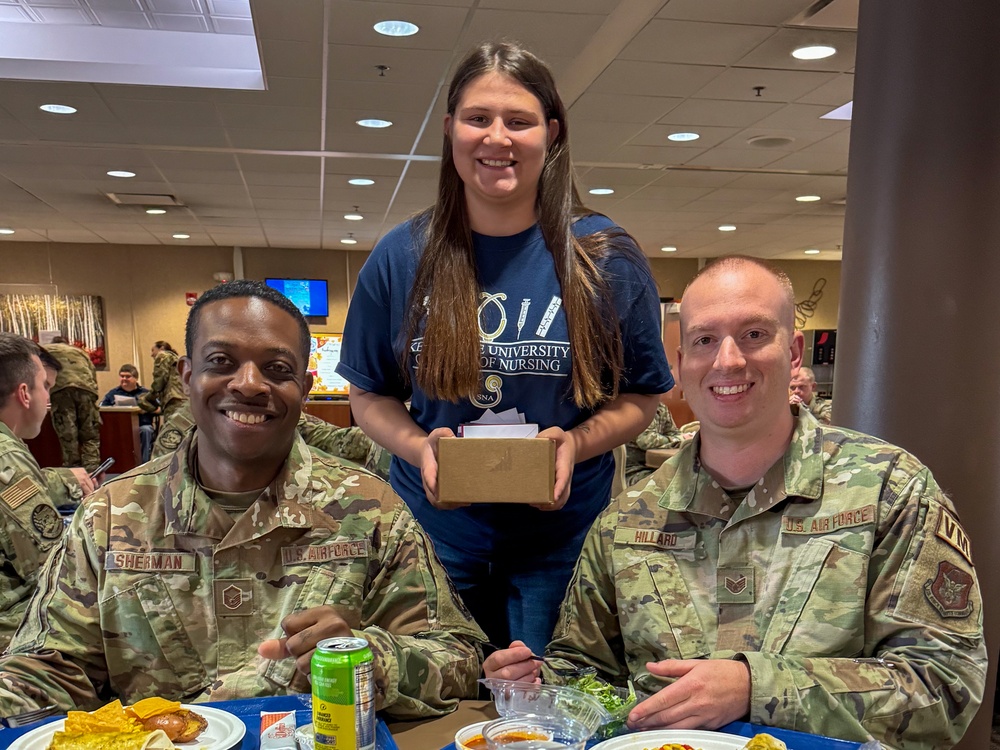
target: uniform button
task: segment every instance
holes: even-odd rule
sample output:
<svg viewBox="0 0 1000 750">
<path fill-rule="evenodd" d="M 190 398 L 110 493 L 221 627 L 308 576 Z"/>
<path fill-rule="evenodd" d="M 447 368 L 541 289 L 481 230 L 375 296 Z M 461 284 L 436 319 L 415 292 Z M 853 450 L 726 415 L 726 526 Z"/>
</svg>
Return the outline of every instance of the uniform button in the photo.
<svg viewBox="0 0 1000 750">
<path fill-rule="evenodd" d="M 262 581 L 266 579 L 266 573 L 262 572 L 257 572 L 255 575 L 256 579 Z"/>
</svg>

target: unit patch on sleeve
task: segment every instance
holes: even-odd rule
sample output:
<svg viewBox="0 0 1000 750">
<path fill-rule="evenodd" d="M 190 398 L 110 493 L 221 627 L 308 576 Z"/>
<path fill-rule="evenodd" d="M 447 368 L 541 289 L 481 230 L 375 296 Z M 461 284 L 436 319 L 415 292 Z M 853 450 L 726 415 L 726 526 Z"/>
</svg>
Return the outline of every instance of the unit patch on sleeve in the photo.
<svg viewBox="0 0 1000 750">
<path fill-rule="evenodd" d="M 924 584 L 923 590 L 928 601 L 942 617 L 951 618 L 966 618 L 971 614 L 973 607 L 969 600 L 974 581 L 971 574 L 946 561 L 941 561 L 938 566 L 936 578 L 927 580 Z"/>
<path fill-rule="evenodd" d="M 55 508 L 47 504 L 39 504 L 32 510 L 31 517 L 31 522 L 34 529 L 40 534 L 43 539 L 50 540 L 58 539 L 62 533 L 63 525 L 61 518 Z"/>
<path fill-rule="evenodd" d="M 25 477 L 0 493 L 0 499 L 12 510 L 17 508 L 29 499 L 42 491 L 42 488 L 29 477 Z"/>
</svg>

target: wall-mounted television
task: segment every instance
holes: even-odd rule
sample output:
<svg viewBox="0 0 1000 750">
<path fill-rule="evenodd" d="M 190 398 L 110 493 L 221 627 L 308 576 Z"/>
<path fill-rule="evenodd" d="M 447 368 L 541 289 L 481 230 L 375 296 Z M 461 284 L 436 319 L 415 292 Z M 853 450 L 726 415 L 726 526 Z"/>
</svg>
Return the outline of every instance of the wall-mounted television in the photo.
<svg viewBox="0 0 1000 750">
<path fill-rule="evenodd" d="M 313 385 L 309 395 L 313 397 L 347 396 L 349 392 L 349 383 L 334 371 L 340 359 L 341 347 L 341 333 L 310 332 L 310 354 L 308 364 L 308 369 L 313 375 Z"/>
<path fill-rule="evenodd" d="M 295 279 L 265 278 L 265 284 L 284 294 L 301 311 L 304 316 L 325 317 L 329 315 L 327 284 L 326 279 Z"/>
</svg>

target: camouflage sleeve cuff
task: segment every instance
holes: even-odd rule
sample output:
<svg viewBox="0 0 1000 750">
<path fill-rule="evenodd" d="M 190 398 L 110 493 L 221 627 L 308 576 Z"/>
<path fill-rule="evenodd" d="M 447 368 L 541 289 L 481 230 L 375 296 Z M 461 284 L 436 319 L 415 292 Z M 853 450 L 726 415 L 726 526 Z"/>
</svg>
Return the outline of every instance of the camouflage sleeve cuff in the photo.
<svg viewBox="0 0 1000 750">
<path fill-rule="evenodd" d="M 58 506 L 70 501 L 79 502 L 84 496 L 83 490 L 73 473 L 69 469 L 59 468 L 47 468 L 43 470 L 53 504 Z"/>
<path fill-rule="evenodd" d="M 381 710 L 394 704 L 399 698 L 399 669 L 395 645 L 391 635 L 377 627 L 370 627 L 363 630 L 352 630 L 353 635 L 367 640 L 373 653 L 375 666 L 374 673 L 376 710 Z"/>
<path fill-rule="evenodd" d="M 796 727 L 801 725 L 796 720 L 800 710 L 795 676 L 797 670 L 793 667 L 778 668 L 776 660 L 781 658 L 774 655 L 757 652 L 739 652 L 727 657 L 745 662 L 749 666 L 751 683 L 749 721 L 756 724 L 763 724 L 775 726 Z"/>
</svg>

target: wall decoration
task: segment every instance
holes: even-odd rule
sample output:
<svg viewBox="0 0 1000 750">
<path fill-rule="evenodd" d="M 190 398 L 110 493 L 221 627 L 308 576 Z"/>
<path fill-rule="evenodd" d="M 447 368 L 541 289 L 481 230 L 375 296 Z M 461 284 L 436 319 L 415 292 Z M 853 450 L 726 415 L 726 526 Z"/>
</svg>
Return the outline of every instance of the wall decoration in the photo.
<svg viewBox="0 0 1000 750">
<path fill-rule="evenodd" d="M 42 332 L 59 331 L 73 345 L 85 350 L 97 369 L 108 370 L 105 342 L 105 327 L 103 301 L 100 296 L 82 295 L 77 296 L 61 295 L 9 295 L 0 295 L 0 330 L 18 334 L 38 342 Z"/>
<path fill-rule="evenodd" d="M 803 330 L 809 318 L 813 317 L 819 302 L 822 298 L 824 293 L 823 291 L 827 281 L 825 278 L 820 278 L 815 281 L 810 297 L 795 304 L 795 330 Z"/>
</svg>

